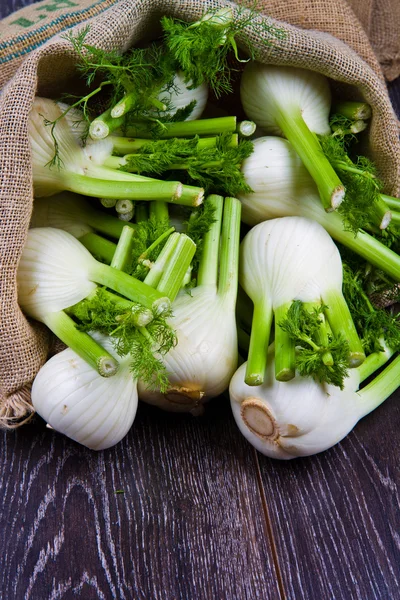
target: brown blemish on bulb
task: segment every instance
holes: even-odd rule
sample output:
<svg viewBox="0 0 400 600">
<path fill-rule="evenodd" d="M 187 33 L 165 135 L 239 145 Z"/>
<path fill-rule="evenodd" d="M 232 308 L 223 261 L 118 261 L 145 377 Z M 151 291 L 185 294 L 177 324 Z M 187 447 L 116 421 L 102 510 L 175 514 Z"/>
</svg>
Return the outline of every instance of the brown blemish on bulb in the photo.
<svg viewBox="0 0 400 600">
<path fill-rule="evenodd" d="M 299 429 L 296 425 L 292 424 L 288 424 L 287 427 L 287 432 L 288 436 L 294 437 L 298 435 L 300 431 Z"/>
<path fill-rule="evenodd" d="M 274 442 L 279 436 L 279 434 L 275 419 L 265 405 L 257 398 L 251 398 L 251 397 L 244 400 L 241 406 L 241 415 L 244 422 L 251 431 L 263 439 L 267 439 Z"/>
</svg>

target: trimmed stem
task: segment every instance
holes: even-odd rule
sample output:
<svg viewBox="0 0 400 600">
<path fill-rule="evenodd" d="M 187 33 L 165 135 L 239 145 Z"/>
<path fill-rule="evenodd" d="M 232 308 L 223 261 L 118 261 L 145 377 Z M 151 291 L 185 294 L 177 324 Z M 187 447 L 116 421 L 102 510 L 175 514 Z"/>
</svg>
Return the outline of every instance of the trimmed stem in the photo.
<svg viewBox="0 0 400 600">
<path fill-rule="evenodd" d="M 287 317 L 287 313 L 292 303 L 288 302 L 274 309 L 275 329 L 275 378 L 279 381 L 288 381 L 294 378 L 295 374 L 295 366 L 296 362 L 295 351 L 295 344 L 288 333 L 280 327 L 280 323 Z"/>
<path fill-rule="evenodd" d="M 391 225 L 395 227 L 399 227 L 400 225 L 400 212 L 392 211 L 391 212 L 392 217 L 391 220 Z"/>
<path fill-rule="evenodd" d="M 133 200 L 124 199 L 120 199 L 116 202 L 115 209 L 119 216 L 120 215 L 124 215 L 131 214 L 133 218 L 134 210 L 134 205 L 132 201 Z"/>
<path fill-rule="evenodd" d="M 384 340 L 380 340 L 383 351 L 373 353 L 367 356 L 365 360 L 357 369 L 359 373 L 361 383 L 370 376 L 381 367 L 393 356 L 394 352 L 385 344 Z"/>
<path fill-rule="evenodd" d="M 116 202 L 116 199 L 102 198 L 100 200 L 101 205 L 105 207 L 106 208 L 112 208 L 115 206 Z"/>
<path fill-rule="evenodd" d="M 105 138 L 109 135 L 114 131 L 123 125 L 124 121 L 123 117 L 116 119 L 112 118 L 110 108 L 98 117 L 95 118 L 90 125 L 89 129 L 89 133 L 90 137 L 94 140 L 100 140 Z"/>
<path fill-rule="evenodd" d="M 128 223 L 133 219 L 134 215 L 134 210 L 131 210 L 131 211 L 124 213 L 119 213 L 118 215 L 118 219 L 122 221 L 126 224 L 130 224 Z"/>
<path fill-rule="evenodd" d="M 340 114 L 351 120 L 367 120 L 371 118 L 372 112 L 371 108 L 369 104 L 363 102 L 347 101 L 342 101 L 344 102 L 339 102 L 334 105 L 331 112 Z"/>
<path fill-rule="evenodd" d="M 120 136 L 113 136 L 109 138 L 113 143 L 113 152 L 122 156 L 126 159 L 126 155 L 137 153 L 142 147 L 149 143 L 149 139 L 133 138 L 128 138 Z M 207 137 L 205 138 L 199 138 L 197 145 L 197 149 L 202 149 L 215 147 L 218 137 Z M 238 145 L 238 135 L 234 133 L 231 137 L 230 146 L 235 147 Z M 189 140 L 182 138 L 179 141 L 185 142 Z"/>
<path fill-rule="evenodd" d="M 249 137 L 255 133 L 256 129 L 256 125 L 257 124 L 252 121 L 248 120 L 244 120 L 244 121 L 239 122 L 237 126 L 237 132 L 243 137 Z"/>
<path fill-rule="evenodd" d="M 93 197 L 105 197 L 118 199 L 122 198 L 147 201 L 156 200 L 183 205 L 192 206 L 198 206 L 202 201 L 204 193 L 203 189 L 198 187 L 182 185 L 180 182 L 156 180 L 138 181 L 114 181 L 110 180 L 93 178 L 77 174 L 70 172 L 65 179 L 64 184 L 66 190 Z"/>
<path fill-rule="evenodd" d="M 346 302 L 341 292 L 332 291 L 324 295 L 322 299 L 327 306 L 325 313 L 334 337 L 340 337 L 341 334 L 347 341 L 349 345 L 350 359 L 350 367 L 357 367 L 365 360 L 365 356 L 362 344 L 357 333 L 352 317 Z"/>
<path fill-rule="evenodd" d="M 184 234 L 179 234 L 179 239 L 168 261 L 157 288 L 158 291 L 164 294 L 173 302 L 178 294 L 183 284 L 184 278 L 194 256 L 196 249 L 196 245 L 193 240 Z"/>
<path fill-rule="evenodd" d="M 130 265 L 134 233 L 133 229 L 128 226 L 124 226 L 114 254 L 111 262 L 110 266 L 116 269 L 126 272 L 129 265 Z"/>
<path fill-rule="evenodd" d="M 202 251 L 197 279 L 197 286 L 206 285 L 217 286 L 219 255 L 219 247 L 221 232 L 221 225 L 224 201 L 222 196 L 214 195 L 209 195 L 207 201 L 214 209 L 214 221 L 205 236 L 204 234 Z"/>
<path fill-rule="evenodd" d="M 101 179 L 93 178 L 69 172 L 67 177 L 65 177 L 65 189 L 71 191 L 92 197 L 105 197 L 118 199 L 123 198 L 134 200 L 161 200 L 178 203 L 182 192 L 182 184 L 178 182 L 172 182 L 152 180 L 148 181 L 114 181 L 106 179 Z"/>
<path fill-rule="evenodd" d="M 317 185 L 323 207 L 328 212 L 336 209 L 340 205 L 344 198 L 344 187 L 332 166 L 327 158 L 324 154 L 315 134 L 311 132 L 301 115 L 300 111 L 296 114 L 290 114 L 282 109 L 278 111 L 276 122 L 294 148 Z"/>
<path fill-rule="evenodd" d="M 153 250 L 167 238 L 173 234 L 175 230 L 173 226 L 159 236 L 140 256 L 138 260 L 139 263 L 142 263 L 150 254 Z"/>
<path fill-rule="evenodd" d="M 222 133 L 229 132 L 234 133 L 237 125 L 235 116 L 230 116 L 218 118 L 203 119 L 188 121 L 168 123 L 163 123 L 163 131 L 157 138 L 164 139 L 174 137 L 190 137 L 196 135 L 218 135 Z M 136 123 L 138 124 L 128 126 L 125 134 L 129 137 L 140 137 L 146 139 L 152 139 L 153 135 L 148 123 Z"/>
<path fill-rule="evenodd" d="M 153 310 L 159 315 L 170 310 L 170 300 L 163 295 L 144 283 L 125 273 L 103 264 L 96 261 L 90 275 L 92 280 L 97 283 L 108 287 L 129 299 L 142 305 L 146 308 Z"/>
<path fill-rule="evenodd" d="M 380 194 L 381 199 L 382 199 L 391 210 L 400 212 L 400 198 L 392 197 L 385 194 Z"/>
<path fill-rule="evenodd" d="M 270 336 L 273 314 L 272 305 L 266 293 L 260 302 L 255 303 L 254 308 L 249 351 L 245 377 L 246 384 L 252 386 L 257 386 L 263 384 L 267 360 L 268 348 Z"/>
<path fill-rule="evenodd" d="M 400 356 L 397 356 L 379 375 L 375 377 L 373 381 L 356 393 L 361 397 L 363 411 L 363 416 L 375 409 L 394 392 L 396 391 L 400 384 Z"/>
<path fill-rule="evenodd" d="M 179 233 L 172 233 L 169 237 L 165 245 L 158 256 L 156 260 L 149 271 L 145 279 L 144 278 L 144 283 L 154 288 L 156 288 L 162 276 L 164 270 L 166 266 L 167 262 L 172 254 L 178 242 L 179 237 Z"/>
<path fill-rule="evenodd" d="M 110 111 L 110 116 L 115 119 L 122 117 L 131 110 L 135 103 L 136 97 L 137 99 L 137 94 L 132 93 L 128 93 L 116 104 L 112 108 Z"/>
<path fill-rule="evenodd" d="M 222 296 L 231 298 L 234 304 L 236 303 L 238 284 L 239 254 L 240 238 L 241 212 L 241 202 L 235 198 L 227 197 L 224 202 L 221 238 L 221 242 L 219 266 L 218 294 Z"/>
<path fill-rule="evenodd" d="M 324 214 L 322 210 L 321 213 L 310 212 L 308 216 L 315 219 L 322 225 L 335 241 L 339 242 L 359 255 L 371 264 L 382 270 L 390 276 L 396 281 L 400 281 L 400 256 L 369 234 L 363 231 L 359 231 L 356 236 L 352 233 L 344 230 L 341 218 L 337 213 Z"/>
<path fill-rule="evenodd" d="M 42 318 L 43 323 L 63 342 L 74 351 L 103 377 L 108 377 L 114 375 L 118 369 L 118 363 L 113 356 L 108 353 L 105 349 L 86 333 L 82 332 L 77 329 L 73 320 L 63 311 L 51 313 Z"/>
<path fill-rule="evenodd" d="M 155 201 L 150 203 L 149 210 L 149 214 L 150 218 L 153 217 L 156 221 L 161 223 L 165 222 L 169 223 L 169 211 L 167 203 L 163 202 Z"/>
<path fill-rule="evenodd" d="M 94 233 L 88 233 L 79 238 L 79 240 L 86 249 L 94 256 L 104 261 L 108 264 L 112 262 L 117 246 L 116 244 Z"/>
</svg>

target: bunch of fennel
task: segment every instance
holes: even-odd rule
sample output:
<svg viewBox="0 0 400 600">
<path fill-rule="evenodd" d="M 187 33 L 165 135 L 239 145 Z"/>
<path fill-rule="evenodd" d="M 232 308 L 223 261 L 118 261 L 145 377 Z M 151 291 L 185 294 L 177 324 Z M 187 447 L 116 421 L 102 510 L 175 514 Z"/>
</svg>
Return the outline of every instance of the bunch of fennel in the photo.
<svg viewBox="0 0 400 600">
<path fill-rule="evenodd" d="M 268 360 L 263 384 L 257 387 L 249 386 L 245 383 L 246 363 L 237 370 L 230 383 L 230 397 L 233 414 L 240 431 L 257 450 L 269 457 L 286 460 L 318 453 L 330 448 L 344 438 L 362 417 L 375 409 L 396 390 L 400 383 L 400 357 L 398 356 L 378 375 L 367 385 L 360 389 L 361 383 L 371 375 L 389 359 L 392 353 L 389 349 L 370 354 L 362 365 L 350 371 L 342 390 L 335 386 L 319 383 L 312 379 L 297 375 L 289 382 L 279 382 L 274 376 L 274 350 L 273 345 L 269 348 Z"/>
<path fill-rule="evenodd" d="M 342 293 L 342 262 L 337 248 L 330 237 L 320 225 L 314 221 L 300 217 L 286 217 L 263 222 L 251 229 L 244 239 L 241 246 L 240 281 L 241 285 L 254 304 L 249 353 L 245 380 L 248 385 L 262 385 L 273 314 L 275 318 L 276 378 L 286 382 L 294 377 L 296 367 L 319 379 L 341 386 L 347 367 L 355 367 L 365 359 L 364 352 L 347 305 Z M 307 307 L 304 315 L 293 307 L 294 301 L 301 301 Z M 303 351 L 295 350 L 302 340 L 305 344 Z M 313 313 L 315 317 L 312 330 L 310 324 Z M 307 311 L 311 314 L 307 320 Z"/>
</svg>

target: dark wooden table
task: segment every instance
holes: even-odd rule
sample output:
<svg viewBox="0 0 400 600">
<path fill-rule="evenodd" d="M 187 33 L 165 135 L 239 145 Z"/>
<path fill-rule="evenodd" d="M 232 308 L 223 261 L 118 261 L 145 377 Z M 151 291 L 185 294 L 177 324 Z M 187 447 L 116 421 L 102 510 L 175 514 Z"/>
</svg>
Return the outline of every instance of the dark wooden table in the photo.
<svg viewBox="0 0 400 600">
<path fill-rule="evenodd" d="M 131 600 L 263 600 L 287 598 L 293 600 L 394 600 L 400 597 L 400 512 L 399 507 L 400 393 L 396 394 L 382 406 L 363 420 L 342 443 L 322 455 L 287 463 L 270 460 L 256 453 L 237 432 L 226 398 L 213 401 L 202 418 L 171 415 L 141 405 L 132 431 L 117 447 L 100 453 L 91 452 L 45 428 L 41 419 L 13 433 L 0 432 L 0 600 L 122 599 Z M 30 0 L 3 0 L 0 9 L 1 18 Z M 392 98 L 400 113 L 400 82 L 390 85 Z"/>
</svg>

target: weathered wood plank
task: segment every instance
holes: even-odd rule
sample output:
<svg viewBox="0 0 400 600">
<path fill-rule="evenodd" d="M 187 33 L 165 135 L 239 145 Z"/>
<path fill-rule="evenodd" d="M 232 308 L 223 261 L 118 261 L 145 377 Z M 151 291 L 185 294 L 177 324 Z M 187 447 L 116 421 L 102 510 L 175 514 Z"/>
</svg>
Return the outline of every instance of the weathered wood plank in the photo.
<svg viewBox="0 0 400 600">
<path fill-rule="evenodd" d="M 259 457 L 266 500 L 269 507 L 283 582 L 289 599 L 310 600 L 323 598 L 373 600 L 400 598 L 400 502 L 399 493 L 400 471 L 398 457 L 400 442 L 398 433 L 400 421 L 400 394 L 397 393 L 373 414 L 365 418 L 341 444 L 318 456 L 282 463 Z"/>
<path fill-rule="evenodd" d="M 229 598 L 274 600 L 280 597 L 266 532 L 253 455 L 234 427 L 226 402 L 222 401 L 223 406 L 212 405 L 205 417 L 198 420 L 164 414 L 148 407 L 142 407 L 133 429 L 124 441 L 113 449 L 100 453 L 91 452 L 53 432 L 45 431 L 39 426 L 27 426 L 15 433 L 1 433 L 0 460 L 0 597 L 9 600 L 54 600 L 80 597 L 84 598 L 152 600 Z"/>
</svg>

